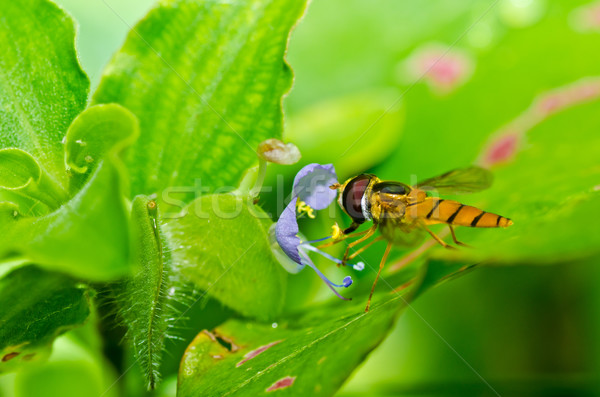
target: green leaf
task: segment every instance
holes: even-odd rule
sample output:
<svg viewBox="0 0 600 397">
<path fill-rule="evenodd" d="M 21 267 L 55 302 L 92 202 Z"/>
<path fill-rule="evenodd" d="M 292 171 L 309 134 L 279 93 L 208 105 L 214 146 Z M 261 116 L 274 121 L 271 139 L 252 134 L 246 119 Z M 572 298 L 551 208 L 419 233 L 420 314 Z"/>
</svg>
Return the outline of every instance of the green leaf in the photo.
<svg viewBox="0 0 600 397">
<path fill-rule="evenodd" d="M 102 346 L 91 346 L 80 339 L 75 334 L 88 328 L 94 329 L 97 325 L 89 319 L 84 326 L 57 338 L 52 347 L 52 353 L 48 360 L 41 365 L 29 366 L 18 372 L 14 379 L 14 397 L 68 397 L 93 396 L 116 397 L 120 395 L 114 383 L 117 376 L 113 369 L 102 354 Z"/>
<path fill-rule="evenodd" d="M 9 149 L 0 149 L 0 189 L 3 189 L 2 196 L 19 206 L 22 213 L 26 214 L 30 214 L 34 205 L 41 205 L 48 210 L 52 210 L 56 209 L 67 200 L 67 194 L 40 166 L 38 162 L 29 154 L 19 149 L 11 148 Z"/>
<path fill-rule="evenodd" d="M 110 280 L 129 272 L 129 255 L 128 216 L 123 199 L 123 171 L 115 159 L 108 158 L 103 160 L 88 182 L 78 194 L 56 211 L 41 217 L 25 217 L 14 211 L 14 206 L 7 204 L 1 205 L 3 215 L 0 219 L 2 230 L 2 243 L 0 247 L 0 259 L 23 258 L 49 269 L 63 271 L 77 277 L 93 280 Z M 12 210 L 13 218 L 9 217 Z"/>
<path fill-rule="evenodd" d="M 494 184 L 486 192 L 457 198 L 462 202 L 513 219 L 514 225 L 505 230 L 458 228 L 456 232 L 460 240 L 473 246 L 452 252 L 438 249 L 434 256 L 454 261 L 472 263 L 484 260 L 496 264 L 555 263 L 597 255 L 600 239 L 591 219 L 598 217 L 598 183 L 600 172 L 597 163 L 599 124 L 597 118 L 600 87 L 596 62 L 586 55 L 586 49 L 598 40 L 593 34 L 582 34 L 563 21 L 577 4 L 554 2 L 547 4 L 540 20 L 525 29 L 516 29 L 504 25 L 506 16 L 500 13 L 500 8 L 492 10 L 500 19 L 484 18 L 477 27 L 489 33 L 484 49 L 476 46 L 466 37 L 450 50 L 444 59 L 461 53 L 473 67 L 473 73 L 463 84 L 443 93 L 432 89 L 431 79 L 427 76 L 416 83 L 404 97 L 407 114 L 412 115 L 407 121 L 402 143 L 388 160 L 374 171 L 379 177 L 411 183 L 477 162 L 486 163 L 488 151 L 501 137 L 506 138 L 508 155 L 505 163 L 493 166 Z M 450 46 L 457 36 L 448 28 L 434 34 L 438 40 Z M 414 43 L 415 52 L 428 48 L 428 43 Z M 518 62 L 511 66 L 507 64 L 507 53 Z M 414 54 L 402 54 L 402 66 Z M 542 68 L 541 64 L 552 65 L 552 69 Z M 510 73 L 502 72 L 510 67 Z"/>
<path fill-rule="evenodd" d="M 130 33 L 123 47 L 110 62 L 94 97 L 94 103 L 119 103 L 133 111 L 140 121 L 142 138 L 133 147 L 131 161 L 133 195 L 155 193 L 169 186 L 193 186 L 195 180 L 200 180 L 202 185 L 211 188 L 237 184 L 244 170 L 256 162 L 255 147 L 266 138 L 280 137 L 282 126 L 281 98 L 291 85 L 291 72 L 283 59 L 290 30 L 304 10 L 305 1 L 255 0 L 240 2 L 202 2 L 187 0 L 165 0 L 154 9 Z M 190 202 L 193 196 L 187 196 L 186 201 Z"/>
<path fill-rule="evenodd" d="M 30 362 L 38 362 L 45 359 L 49 354 L 52 343 L 57 336 L 75 327 L 82 325 L 88 316 L 89 312 L 89 298 L 87 288 L 81 286 L 75 281 L 62 275 L 45 271 L 35 266 L 27 266 L 17 268 L 0 279 L 0 344 L 0 373 L 13 370 Z"/>
<path fill-rule="evenodd" d="M 16 220 L 19 215 L 18 206 L 12 202 L 0 201 L 0 230 L 7 230 Z"/>
<path fill-rule="evenodd" d="M 204 196 L 193 202 L 183 210 L 182 214 L 162 218 L 156 202 L 144 196 L 138 196 L 133 200 L 132 215 L 133 240 L 135 247 L 134 261 L 138 267 L 138 274 L 115 289 L 120 314 L 124 321 L 136 360 L 146 379 L 148 389 L 154 389 L 161 379 L 160 369 L 166 341 L 177 338 L 177 329 L 182 327 L 185 312 L 195 301 L 194 289 L 201 289 L 224 304 L 245 315 L 263 319 L 271 319 L 282 310 L 286 281 L 286 273 L 271 252 L 268 232 L 272 223 L 266 214 L 252 204 L 248 205 L 243 198 L 230 194 Z"/>
<path fill-rule="evenodd" d="M 265 320 L 271 319 L 282 310 L 287 274 L 274 257 L 270 248 L 269 229 L 273 222 L 262 210 L 238 196 L 231 194 L 216 194 L 200 197 L 183 210 L 182 215 L 166 220 L 164 231 L 168 243 L 172 250 L 173 261 L 180 266 L 182 274 L 210 295 L 241 314 Z"/>
<path fill-rule="evenodd" d="M 600 124 L 595 116 L 600 110 L 600 100 L 554 115 L 527 132 L 523 138 L 527 143 L 521 147 L 514 160 L 505 165 L 496 167 L 496 182 L 491 190 L 478 195 L 483 209 L 497 212 L 514 220 L 514 225 L 505 230 L 484 231 L 470 230 L 458 231 L 462 239 L 478 248 L 474 250 L 460 250 L 456 252 L 440 252 L 436 255 L 455 261 L 478 261 L 486 259 L 496 263 L 510 264 L 523 263 L 554 263 L 587 258 L 600 253 L 600 235 L 591 219 L 600 219 L 600 192 L 598 186 L 600 172 L 594 152 L 600 145 L 600 137 L 597 132 Z M 568 140 L 562 139 L 566 130 L 570 131 Z M 561 141 L 560 149 L 556 149 L 557 141 Z"/>
<path fill-rule="evenodd" d="M 286 123 L 285 138 L 296 144 L 302 153 L 302 160 L 307 163 L 322 162 L 326 159 L 334 160 L 337 174 L 344 177 L 358 174 L 380 162 L 389 155 L 400 141 L 404 119 L 403 109 L 397 105 L 389 108 L 397 100 L 399 93 L 391 89 L 365 92 L 323 101 L 294 114 Z"/>
<path fill-rule="evenodd" d="M 134 262 L 137 266 L 137 273 L 115 289 L 119 309 L 119 313 L 128 329 L 127 336 L 131 343 L 137 364 L 142 370 L 146 379 L 148 389 L 154 389 L 160 379 L 160 368 L 166 339 L 175 337 L 174 328 L 181 319 L 182 308 L 190 291 L 185 291 L 171 259 L 171 248 L 167 246 L 158 215 L 157 203 L 144 196 L 139 196 L 134 199 L 132 207 L 132 239 L 135 250 Z"/>
<path fill-rule="evenodd" d="M 63 163 L 63 150 L 61 142 L 68 127 L 77 114 L 81 112 L 86 105 L 89 82 L 87 77 L 81 69 L 76 55 L 74 42 L 75 32 L 73 21 L 66 13 L 53 3 L 43 0 L 24 0 L 3 4 L 0 25 L 0 40 L 3 44 L 0 62 L 0 148 L 12 147 L 19 148 L 31 154 L 59 185 L 66 186 L 66 175 Z"/>
<path fill-rule="evenodd" d="M 67 169 L 74 173 L 70 181 L 72 191 L 77 191 L 102 159 L 110 152 L 114 155 L 120 155 L 122 151 L 132 145 L 138 137 L 139 133 L 138 121 L 132 113 L 118 104 L 109 104 L 107 105 L 98 105 L 88 108 L 77 117 L 70 126 L 65 139 L 65 161 Z"/>
<path fill-rule="evenodd" d="M 38 163 L 27 153 L 18 149 L 0 149 L 0 187 L 7 189 L 16 189 L 23 188 L 34 183 L 38 182 L 41 177 L 42 172 Z"/>
<path fill-rule="evenodd" d="M 374 304 L 368 313 L 364 312 L 366 294 L 349 302 L 337 302 L 312 308 L 303 314 L 279 320 L 275 325 L 254 323 L 237 320 L 230 320 L 212 332 L 202 331 L 187 348 L 180 367 L 178 396 L 183 397 L 200 395 L 211 396 L 251 396 L 268 395 L 280 383 L 291 382 L 291 386 L 279 388 L 278 395 L 301 395 L 330 396 L 336 391 L 365 356 L 381 342 L 410 298 L 411 287 L 390 296 L 389 291 L 381 291 L 373 297 Z"/>
</svg>

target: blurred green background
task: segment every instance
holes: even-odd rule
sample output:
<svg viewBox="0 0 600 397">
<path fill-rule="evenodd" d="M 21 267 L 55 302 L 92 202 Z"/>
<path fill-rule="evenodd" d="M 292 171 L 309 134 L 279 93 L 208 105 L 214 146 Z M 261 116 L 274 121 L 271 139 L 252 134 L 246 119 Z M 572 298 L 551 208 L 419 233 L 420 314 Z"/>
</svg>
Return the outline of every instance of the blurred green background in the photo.
<svg viewBox="0 0 600 397">
<path fill-rule="evenodd" d="M 525 111 L 538 95 L 588 76 L 600 75 L 600 29 L 588 26 L 584 19 L 586 1 L 502 0 L 436 0 L 426 1 L 370 0 L 313 0 L 304 19 L 293 33 L 287 58 L 295 73 L 295 85 L 286 100 L 286 139 L 297 143 L 307 161 L 334 162 L 342 179 L 367 169 L 383 178 L 414 182 L 414 175 L 426 177 L 474 162 L 489 136 Z M 600 292 L 598 288 L 600 258 L 541 267 L 524 263 L 517 266 L 486 267 L 437 288 L 420 298 L 401 318 L 391 335 L 352 376 L 338 395 L 496 395 L 486 382 L 502 395 L 599 395 Z M 96 87 L 105 64 L 122 43 L 127 32 L 155 2 L 148 0 L 57 0 L 79 23 L 78 49 L 83 67 Z M 419 59 L 429 53 L 445 55 L 456 62 L 421 79 Z M 464 150 L 448 152 L 445 147 L 456 140 L 464 140 Z M 364 256 L 375 263 L 381 254 L 381 246 Z M 385 117 L 372 125 L 385 110 Z"/>
</svg>

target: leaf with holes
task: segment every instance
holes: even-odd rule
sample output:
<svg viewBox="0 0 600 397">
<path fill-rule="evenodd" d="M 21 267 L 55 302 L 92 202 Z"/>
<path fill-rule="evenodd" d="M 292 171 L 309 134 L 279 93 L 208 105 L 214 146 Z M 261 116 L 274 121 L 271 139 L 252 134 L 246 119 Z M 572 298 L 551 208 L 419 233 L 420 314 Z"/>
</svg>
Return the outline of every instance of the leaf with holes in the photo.
<svg viewBox="0 0 600 397">
<path fill-rule="evenodd" d="M 35 266 L 17 267 L 0 279 L 0 344 L 0 373 L 15 370 L 26 363 L 43 361 L 49 355 L 53 340 L 59 335 L 84 323 L 89 313 L 89 293 L 86 287 L 82 287 L 74 280 L 59 274 L 45 271 Z"/>
<path fill-rule="evenodd" d="M 225 396 L 266 395 L 277 390 L 279 395 L 300 395 L 331 396 L 352 372 L 385 337 L 415 291 L 419 289 L 426 270 L 418 271 L 416 266 L 398 273 L 394 278 L 386 279 L 387 288 L 381 286 L 376 294 L 370 311 L 365 314 L 364 309 L 370 287 L 350 292 L 354 295 L 352 303 L 337 301 L 311 308 L 299 314 L 282 318 L 275 324 L 263 324 L 240 320 L 230 320 L 213 331 L 201 331 L 187 349 L 180 365 L 178 397 L 199 396 Z M 403 285 L 409 282 L 410 286 L 390 293 L 390 285 Z M 433 279 L 445 272 L 433 272 L 429 286 L 436 284 Z"/>
<path fill-rule="evenodd" d="M 477 248 L 448 252 L 440 250 L 435 255 L 452 261 L 474 263 L 484 260 L 501 264 L 536 263 L 540 264 L 582 259 L 597 255 L 600 251 L 600 235 L 595 224 L 589 220 L 600 218 L 600 190 L 598 186 L 600 172 L 594 152 L 600 145 L 600 138 L 597 133 L 600 123 L 595 116 L 600 110 L 600 101 L 595 101 L 554 115 L 535 126 L 519 139 L 526 139 L 527 144 L 517 150 L 509 163 L 495 165 L 495 183 L 491 189 L 476 196 L 483 209 L 497 212 L 514 220 L 514 225 L 505 230 L 458 230 L 460 238 Z M 565 130 L 571 130 L 569 140 L 562 139 Z M 561 141 L 560 149 L 556 151 L 556 144 Z M 579 127 L 571 129 L 575 122 Z"/>
<path fill-rule="evenodd" d="M 554 2 L 547 4 L 538 21 L 525 29 L 500 29 L 492 23 L 482 20 L 480 26 L 490 30 L 492 39 L 483 51 L 468 47 L 467 39 L 450 48 L 456 34 L 450 30 L 437 32 L 436 37 L 448 45 L 441 48 L 419 43 L 403 56 L 402 67 L 416 66 L 422 76 L 407 94 L 405 105 L 412 118 L 406 125 L 402 143 L 390 158 L 375 171 L 380 177 L 412 183 L 415 173 L 419 180 L 474 163 L 492 168 L 495 183 L 485 192 L 459 198 L 463 202 L 512 219 L 515 224 L 506 230 L 457 228 L 458 239 L 474 247 L 452 251 L 436 249 L 435 257 L 460 262 L 475 263 L 481 261 L 498 264 L 553 263 L 591 257 L 600 253 L 600 235 L 591 219 L 600 217 L 600 170 L 598 166 L 600 91 L 597 63 L 587 55 L 587 49 L 598 41 L 594 34 L 583 34 L 564 22 L 578 4 Z M 511 73 L 499 73 L 499 65 L 505 65 L 507 50 L 518 63 L 510 67 Z M 435 69 L 427 70 L 420 62 L 432 56 L 440 61 Z M 455 81 L 443 90 L 444 78 Z M 454 65 L 454 72 L 446 77 L 442 74 Z M 553 68 L 539 68 L 543 63 Z"/>
</svg>

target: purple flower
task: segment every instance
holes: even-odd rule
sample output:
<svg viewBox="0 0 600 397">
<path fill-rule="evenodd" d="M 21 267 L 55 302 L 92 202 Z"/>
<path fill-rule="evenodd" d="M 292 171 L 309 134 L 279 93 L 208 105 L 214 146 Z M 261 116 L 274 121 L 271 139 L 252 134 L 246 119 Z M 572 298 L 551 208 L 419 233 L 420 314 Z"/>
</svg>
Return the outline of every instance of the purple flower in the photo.
<svg viewBox="0 0 600 397">
<path fill-rule="evenodd" d="M 315 210 L 325 209 L 336 199 L 337 191 L 330 189 L 331 185 L 338 183 L 336 173 L 333 164 L 321 165 L 316 163 L 312 163 L 302 168 L 295 177 L 292 193 L 292 197 L 297 197 L 302 201 Z"/>
<path fill-rule="evenodd" d="M 297 221 L 296 210 L 299 200 L 312 209 L 325 209 L 336 199 L 336 191 L 329 189 L 330 186 L 337 183 L 337 177 L 333 165 L 309 164 L 299 171 L 295 178 L 291 201 L 282 213 L 274 229 L 274 237 L 278 246 L 288 258 L 282 258 L 278 254 L 281 264 L 290 272 L 297 273 L 307 265 L 312 268 L 336 295 L 341 299 L 348 300 L 340 295 L 334 288 L 348 287 L 353 283 L 350 276 L 345 277 L 341 284 L 332 283 L 314 264 L 309 256 L 309 252 L 315 252 L 341 265 L 342 261 L 310 245 L 331 238 L 330 236 L 318 240 L 304 241 L 299 237 L 299 230 Z M 365 267 L 362 263 L 358 263 L 355 268 Z M 287 259 L 291 259 L 292 263 Z"/>
</svg>

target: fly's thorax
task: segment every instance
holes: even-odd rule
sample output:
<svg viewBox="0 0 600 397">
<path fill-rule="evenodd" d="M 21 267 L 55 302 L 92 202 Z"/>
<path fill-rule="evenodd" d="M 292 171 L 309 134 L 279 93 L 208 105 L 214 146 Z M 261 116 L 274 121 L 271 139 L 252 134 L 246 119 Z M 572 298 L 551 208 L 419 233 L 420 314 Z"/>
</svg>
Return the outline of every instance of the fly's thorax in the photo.
<svg viewBox="0 0 600 397">
<path fill-rule="evenodd" d="M 405 213 L 407 205 L 410 201 L 412 188 L 405 184 L 398 182 L 388 181 L 379 182 L 373 185 L 370 196 L 370 210 L 373 219 L 377 222 L 385 218 L 394 218 L 398 219 L 403 217 Z"/>
<path fill-rule="evenodd" d="M 341 192 L 338 198 L 338 202 L 343 211 L 352 218 L 353 222 L 359 224 L 372 220 L 372 217 L 370 211 L 370 203 L 368 199 L 373 185 L 380 180 L 375 175 L 369 174 L 362 174 L 348 180 L 342 185 Z"/>
</svg>

